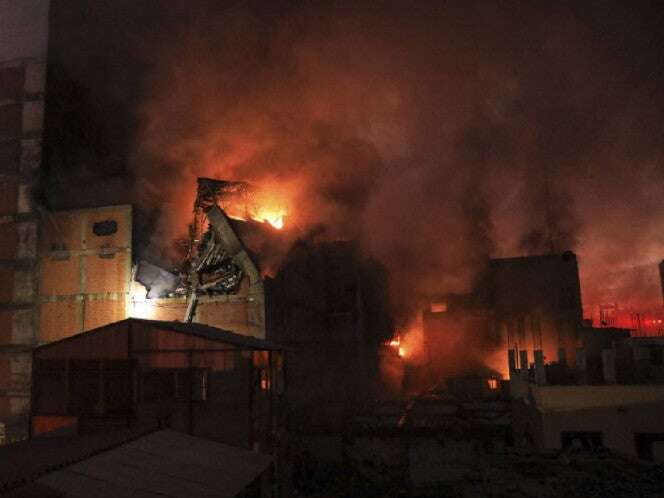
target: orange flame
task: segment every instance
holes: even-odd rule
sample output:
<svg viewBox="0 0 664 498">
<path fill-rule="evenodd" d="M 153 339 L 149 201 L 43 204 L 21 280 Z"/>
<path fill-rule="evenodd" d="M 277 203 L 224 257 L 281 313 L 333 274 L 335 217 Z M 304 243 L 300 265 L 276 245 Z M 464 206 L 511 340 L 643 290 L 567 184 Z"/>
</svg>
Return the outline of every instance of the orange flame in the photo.
<svg viewBox="0 0 664 498">
<path fill-rule="evenodd" d="M 397 335 L 389 341 L 386 342 L 386 345 L 391 346 L 389 347 L 395 348 L 399 357 L 403 357 L 405 353 L 404 349 L 401 345 L 401 340 L 399 335 Z"/>
<path fill-rule="evenodd" d="M 228 199 L 223 202 L 221 207 L 230 218 L 246 221 L 250 219 L 262 223 L 267 223 L 272 227 L 278 230 L 283 229 L 288 215 L 287 203 L 281 192 L 274 190 L 263 188 L 249 199 Z"/>
<path fill-rule="evenodd" d="M 273 228 L 280 230 L 284 227 L 284 219 L 286 215 L 286 210 L 277 211 L 273 211 L 269 209 L 262 209 L 260 207 L 256 215 L 250 216 L 255 220 L 261 222 L 266 222 L 270 224 Z"/>
</svg>

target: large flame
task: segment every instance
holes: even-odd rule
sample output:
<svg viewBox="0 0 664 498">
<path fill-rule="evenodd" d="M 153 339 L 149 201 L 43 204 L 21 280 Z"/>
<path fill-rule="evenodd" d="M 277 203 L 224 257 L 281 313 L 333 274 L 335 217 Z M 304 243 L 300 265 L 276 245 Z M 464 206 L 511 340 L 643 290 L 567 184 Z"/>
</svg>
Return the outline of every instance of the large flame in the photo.
<svg viewBox="0 0 664 498">
<path fill-rule="evenodd" d="M 280 190 L 262 187 L 260 191 L 256 193 L 249 199 L 244 199 L 228 200 L 224 201 L 222 207 L 227 215 L 231 218 L 246 221 L 250 219 L 262 223 L 267 223 L 275 229 L 280 230 L 284 228 L 289 212 L 286 196 Z"/>
<path fill-rule="evenodd" d="M 269 208 L 259 208 L 258 212 L 251 218 L 257 221 L 269 223 L 273 228 L 280 230 L 284 227 L 284 218 L 286 217 L 287 213 L 285 209 L 277 210 L 272 210 Z"/>
</svg>

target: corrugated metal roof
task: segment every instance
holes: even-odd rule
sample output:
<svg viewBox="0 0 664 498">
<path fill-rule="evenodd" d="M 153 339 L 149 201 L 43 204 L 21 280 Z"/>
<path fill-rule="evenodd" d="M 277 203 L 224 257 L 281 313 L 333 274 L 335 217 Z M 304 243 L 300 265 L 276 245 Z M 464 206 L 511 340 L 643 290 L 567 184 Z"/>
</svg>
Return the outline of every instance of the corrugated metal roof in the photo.
<svg viewBox="0 0 664 498">
<path fill-rule="evenodd" d="M 270 456 L 163 429 L 91 456 L 65 467 L 50 471 L 39 478 L 37 484 L 44 485 L 72 498 L 114 498 L 127 496 L 142 497 L 234 497 L 255 480 L 273 462 Z"/>
<path fill-rule="evenodd" d="M 210 340 L 223 342 L 234 346 L 262 350 L 283 350 L 287 349 L 286 347 L 261 339 L 250 336 L 241 335 L 233 332 L 203 324 L 152 320 L 131 318 L 132 321 L 149 324 L 166 329 L 185 334 L 198 336 Z"/>
<path fill-rule="evenodd" d="M 276 344 L 272 342 L 250 336 L 241 335 L 230 331 L 204 324 L 196 323 L 187 323 L 172 321 L 165 321 L 131 318 L 112 323 L 36 347 L 33 351 L 38 351 L 43 349 L 47 349 L 65 342 L 75 341 L 80 337 L 88 334 L 99 333 L 104 333 L 107 328 L 111 328 L 121 323 L 128 322 L 134 322 L 146 324 L 184 334 L 196 336 L 209 340 L 221 342 L 230 345 L 241 348 L 261 350 L 274 350 L 285 351 L 290 349 L 288 347 Z"/>
<path fill-rule="evenodd" d="M 72 464 L 90 456 L 125 443 L 154 431 L 153 427 L 139 427 L 127 428 L 93 434 L 46 437 L 38 437 L 28 440 L 18 442 L 0 447 L 0 494 L 4 494 L 7 490 L 35 480 L 46 472 Z"/>
</svg>

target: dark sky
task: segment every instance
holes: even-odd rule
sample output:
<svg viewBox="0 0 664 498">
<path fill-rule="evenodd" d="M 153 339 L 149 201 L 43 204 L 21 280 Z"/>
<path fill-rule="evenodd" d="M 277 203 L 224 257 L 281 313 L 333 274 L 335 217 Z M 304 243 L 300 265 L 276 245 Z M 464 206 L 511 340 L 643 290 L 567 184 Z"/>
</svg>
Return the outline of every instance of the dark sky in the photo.
<svg viewBox="0 0 664 498">
<path fill-rule="evenodd" d="M 278 185 L 285 190 L 293 219 L 301 228 L 326 223 L 330 237 L 355 237 L 389 266 L 410 297 L 467 289 L 485 257 L 574 249 L 579 252 L 586 304 L 613 298 L 651 304 L 659 299 L 653 273 L 640 278 L 606 277 L 635 265 L 650 264 L 664 257 L 663 148 L 661 133 L 663 121 L 664 19 L 658 2 L 576 1 L 548 2 L 334 2 L 110 1 L 54 0 L 51 10 L 50 56 L 47 166 L 40 199 L 55 207 L 131 202 L 177 215 L 155 219 L 160 242 L 183 230 L 197 174 Z"/>
</svg>

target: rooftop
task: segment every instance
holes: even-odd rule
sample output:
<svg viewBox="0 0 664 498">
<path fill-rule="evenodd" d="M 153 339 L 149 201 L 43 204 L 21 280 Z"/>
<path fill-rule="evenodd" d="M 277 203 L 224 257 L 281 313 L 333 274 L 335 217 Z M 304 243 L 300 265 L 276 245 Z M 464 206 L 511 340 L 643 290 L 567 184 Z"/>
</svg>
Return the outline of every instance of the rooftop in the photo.
<svg viewBox="0 0 664 498">
<path fill-rule="evenodd" d="M 0 471 L 0 492 L 10 491 L 15 496 L 53 497 L 57 496 L 78 497 L 158 496 L 217 497 L 235 497 L 271 465 L 271 457 L 246 450 L 167 430 L 141 434 L 136 431 L 123 430 L 118 432 L 85 436 L 37 438 L 0 448 L 0 458 L 4 463 Z"/>
<path fill-rule="evenodd" d="M 127 319 L 112 323 L 36 347 L 35 351 L 46 350 L 55 346 L 94 334 L 102 333 L 119 324 L 126 323 L 130 324 L 135 323 L 148 325 L 156 329 L 163 329 L 186 335 L 198 337 L 208 340 L 222 343 L 242 349 L 265 350 L 274 350 L 281 351 L 289 348 L 258 338 L 240 334 L 201 323 L 188 323 L 176 321 L 164 321 L 132 318 Z"/>
</svg>

